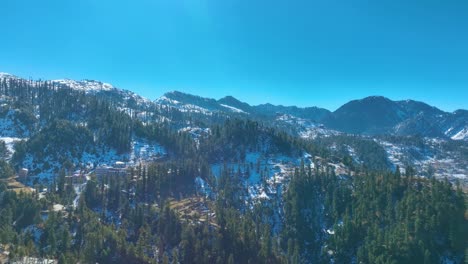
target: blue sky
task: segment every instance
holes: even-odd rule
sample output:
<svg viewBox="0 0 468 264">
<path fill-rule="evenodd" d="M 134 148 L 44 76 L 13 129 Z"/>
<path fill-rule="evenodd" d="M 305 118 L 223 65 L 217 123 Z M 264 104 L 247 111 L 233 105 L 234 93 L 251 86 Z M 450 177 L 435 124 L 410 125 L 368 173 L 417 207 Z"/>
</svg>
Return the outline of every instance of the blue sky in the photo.
<svg viewBox="0 0 468 264">
<path fill-rule="evenodd" d="M 349 100 L 372 95 L 383 95 L 393 99 L 413 99 L 425 101 L 442 109 L 451 111 L 460 108 L 468 109 L 468 0 L 381 0 L 377 1 L 347 0 L 136 0 L 129 1 L 108 0 L 1 0 L 0 70 L 21 76 L 48 79 L 66 78 L 103 80 L 153 99 L 172 89 L 215 98 L 231 95 L 252 104 L 270 102 L 276 104 L 323 107 L 333 110 Z"/>
</svg>

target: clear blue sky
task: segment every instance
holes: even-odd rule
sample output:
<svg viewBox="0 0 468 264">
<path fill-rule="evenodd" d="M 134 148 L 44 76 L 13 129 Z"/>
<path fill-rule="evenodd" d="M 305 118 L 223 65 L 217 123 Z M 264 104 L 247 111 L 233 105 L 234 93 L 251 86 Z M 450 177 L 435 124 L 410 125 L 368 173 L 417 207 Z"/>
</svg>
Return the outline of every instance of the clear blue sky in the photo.
<svg viewBox="0 0 468 264">
<path fill-rule="evenodd" d="M 102 80 L 154 99 L 173 89 L 216 98 L 229 94 L 252 104 L 269 102 L 277 104 L 307 106 L 320 106 L 333 110 L 347 101 L 371 95 L 382 95 L 395 99 L 415 99 L 425 101 L 445 110 L 468 109 L 468 0 L 352 0 L 130 0 L 2 0 L 0 20 L 0 71 L 9 72 L 20 76 L 47 79 L 65 78 Z"/>
</svg>

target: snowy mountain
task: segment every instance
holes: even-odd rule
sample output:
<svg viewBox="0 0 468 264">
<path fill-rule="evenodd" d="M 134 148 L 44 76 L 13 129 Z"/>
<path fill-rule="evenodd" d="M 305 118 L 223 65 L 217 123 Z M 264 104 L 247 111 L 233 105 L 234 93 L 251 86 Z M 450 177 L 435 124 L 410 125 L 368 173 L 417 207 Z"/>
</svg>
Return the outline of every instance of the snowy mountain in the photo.
<svg viewBox="0 0 468 264">
<path fill-rule="evenodd" d="M 315 121 L 320 121 L 327 115 L 330 113 L 328 110 L 315 107 L 302 108 L 294 106 L 287 106 L 267 104 L 252 106 L 231 96 L 224 97 L 218 100 L 210 98 L 206 98 L 177 91 L 173 91 L 165 94 L 160 98 L 155 101 L 158 104 L 168 105 L 185 111 L 204 112 L 208 113 L 213 112 L 227 112 L 248 114 L 266 118 L 276 117 L 277 115 L 286 114 Z"/>
<path fill-rule="evenodd" d="M 456 110 L 452 115 L 448 116 L 443 124 L 443 128 L 446 129 L 444 133 L 447 136 L 454 140 L 468 140 L 468 111 L 466 110 Z"/>
<path fill-rule="evenodd" d="M 384 134 L 403 135 L 418 135 L 430 137 L 449 137 L 453 139 L 462 140 L 468 139 L 463 131 L 468 129 L 466 110 L 461 110 L 450 113 L 446 112 L 424 103 L 411 100 L 399 101 L 393 101 L 387 98 L 379 96 L 373 96 L 359 100 L 355 100 L 345 104 L 327 117 L 323 121 L 327 127 L 348 133 L 367 135 L 380 135 Z"/>
<path fill-rule="evenodd" d="M 236 111 L 241 112 L 251 113 L 255 111 L 254 110 L 253 107 L 248 104 L 237 99 L 232 96 L 227 96 L 218 100 L 218 104 L 219 103 L 224 106 L 226 106 L 232 109 L 236 109 Z"/>
<path fill-rule="evenodd" d="M 441 179 L 468 187 L 468 147 L 467 110 L 447 113 L 423 103 L 412 101 L 392 101 L 383 97 L 371 97 L 350 102 L 334 112 L 314 107 L 305 108 L 267 104 L 253 106 L 229 96 L 217 100 L 175 91 L 167 93 L 155 101 L 148 100 L 130 91 L 119 89 L 110 84 L 89 80 L 76 81 L 72 80 L 36 81 L 23 79 L 7 74 L 0 74 L 0 175 L 19 186 L 40 189 L 39 199 L 52 199 L 47 208 L 72 214 L 88 211 L 97 218 L 96 222 L 123 230 L 123 223 L 141 223 L 125 226 L 132 234 L 121 238 L 140 244 L 155 245 L 152 251 L 140 250 L 153 257 L 156 250 L 176 249 L 189 243 L 177 243 L 168 247 L 153 239 L 143 243 L 133 235 L 153 226 L 165 226 L 153 223 L 146 225 L 144 221 L 177 221 L 192 228 L 214 232 L 231 229 L 246 217 L 255 216 L 250 223 L 242 224 L 243 235 L 231 235 L 238 238 L 252 233 L 251 241 L 258 241 L 254 234 L 261 234 L 260 241 L 285 234 L 300 238 L 307 247 L 303 252 L 303 259 L 329 259 L 331 263 L 342 263 L 334 253 L 344 247 L 333 239 L 343 235 L 345 227 L 352 226 L 346 209 L 373 208 L 382 201 L 392 202 L 395 197 L 425 186 L 448 185 L 441 192 L 447 194 L 452 187 Z M 373 226 L 378 227 L 381 216 L 391 217 L 396 207 L 398 214 L 415 211 L 388 203 L 387 209 L 370 209 L 358 223 L 377 219 Z M 252 231 L 258 221 L 263 221 L 262 232 Z M 42 233 L 50 221 L 36 222 Z M 71 228 L 70 238 L 77 238 L 76 223 Z M 308 232 L 295 233 L 299 223 Z M 422 192 L 423 195 L 412 195 L 417 199 L 434 192 Z M 144 218 L 139 212 L 156 213 Z M 370 202 L 364 206 L 354 206 L 358 202 Z M 68 217 L 74 219 L 89 221 L 85 217 Z M 261 246 L 252 251 L 257 256 Z M 390 218 L 384 222 L 393 223 L 396 219 Z M 351 253 L 348 263 L 356 257 Z M 283 245 L 292 244 L 288 238 Z M 128 260 L 122 263 L 141 263 Z M 37 208 L 45 212 L 43 204 Z M 43 241 L 39 233 L 37 243 Z M 216 263 L 211 260 L 199 263 Z"/>
<path fill-rule="evenodd" d="M 259 113 L 268 116 L 276 115 L 281 114 L 286 114 L 302 118 L 308 119 L 315 122 L 322 122 L 323 119 L 330 114 L 330 111 L 322 108 L 314 107 L 309 107 L 303 108 L 295 106 L 287 106 L 267 104 L 263 104 L 261 105 L 255 106 L 255 110 Z"/>
<path fill-rule="evenodd" d="M 59 87 L 67 87 L 88 94 L 98 96 L 116 104 L 123 110 L 133 114 L 138 112 L 140 116 L 150 116 L 159 117 L 159 120 L 171 120 L 170 117 L 147 112 L 151 109 L 163 109 L 171 108 L 187 114 L 194 113 L 207 116 L 207 119 L 215 113 L 225 119 L 232 115 L 241 118 L 249 118 L 265 122 L 269 122 L 280 126 L 288 123 L 281 116 L 287 116 L 293 119 L 301 119 L 302 128 L 294 129 L 297 135 L 315 134 L 304 131 L 319 127 L 323 129 L 361 135 L 417 135 L 429 137 L 450 138 L 454 140 L 468 140 L 468 110 L 459 110 L 452 113 L 445 112 L 437 108 L 421 102 L 411 100 L 399 101 L 394 101 L 381 96 L 371 96 L 363 99 L 350 101 L 332 113 L 325 109 L 314 107 L 303 108 L 294 106 L 286 106 L 267 104 L 252 106 L 233 97 L 229 96 L 219 99 L 206 98 L 177 91 L 168 92 L 153 102 L 130 91 L 119 89 L 108 83 L 91 80 L 80 80 L 61 79 L 48 82 Z M 7 73 L 0 73 L 0 80 L 9 81 L 22 81 L 34 83 Z"/>
<path fill-rule="evenodd" d="M 378 96 L 372 96 L 359 100 L 355 100 L 345 104 L 339 108 L 325 119 L 325 124 L 330 127 L 344 132 L 356 134 L 378 134 L 387 131 L 404 119 L 404 113 L 396 103 L 384 97 Z"/>
<path fill-rule="evenodd" d="M 315 107 L 302 108 L 294 106 L 279 106 L 270 104 L 250 105 L 231 96 L 218 99 L 206 98 L 177 91 L 169 92 L 153 102 L 127 90 L 122 90 L 104 82 L 89 80 L 78 81 L 66 79 L 41 82 L 23 79 L 3 72 L 0 76 L 0 82 L 4 87 L 23 86 L 38 90 L 51 88 L 57 96 L 56 100 L 69 102 L 71 107 L 63 106 L 68 112 L 61 112 L 59 117 L 71 122 L 70 128 L 79 131 L 84 124 L 96 141 L 103 137 L 113 137 L 99 127 L 103 120 L 97 121 L 93 118 L 94 113 L 85 105 L 95 100 L 102 101 L 111 106 L 124 118 L 139 120 L 145 124 L 161 124 L 179 133 L 186 133 L 194 142 L 195 146 L 199 146 L 203 139 L 212 136 L 212 125 L 222 125 L 229 119 L 251 120 L 298 138 L 311 141 L 318 145 L 322 144 L 332 152 L 339 150 L 353 157 L 358 162 L 366 162 L 365 153 L 369 151 L 366 147 L 354 147 L 345 139 L 347 147 L 343 148 L 338 144 L 343 144 L 343 138 L 351 134 L 361 136 L 365 145 L 367 139 L 374 138 L 382 147 L 379 151 L 387 155 L 387 160 L 367 160 L 388 166 L 412 164 L 424 171 L 428 167 L 417 165 L 429 161 L 433 164 L 438 156 L 447 151 L 446 145 L 452 140 L 468 140 L 468 110 L 460 110 L 450 113 L 445 112 L 424 103 L 410 100 L 402 101 L 393 101 L 385 97 L 375 96 L 349 102 L 334 112 Z M 19 107 L 14 101 L 9 92 L 5 91 L 0 98 L 1 107 L 0 118 L 1 137 L 8 143 L 9 148 L 13 149 L 12 142 L 17 142 L 21 139 L 35 139 L 41 130 L 48 128 L 46 118 L 50 111 L 40 100 L 27 107 Z M 116 159 L 129 159 L 133 155 L 128 147 L 147 139 L 134 137 L 135 132 L 127 131 L 125 137 L 130 133 L 132 143 L 125 143 L 123 148 L 130 151 L 123 153 L 109 154 L 113 147 L 106 142 L 97 149 L 84 149 L 84 153 L 80 154 L 81 149 L 72 151 L 73 155 L 67 155 L 78 162 L 87 164 L 90 156 L 98 162 L 107 158 L 101 159 L 97 155 L 112 156 Z M 412 158 L 405 158 L 397 162 L 391 145 L 401 148 L 409 144 L 404 137 L 414 135 L 427 138 L 437 138 L 447 143 L 418 148 L 423 149 L 432 148 L 433 152 L 420 155 L 402 154 Z M 453 153 L 464 153 L 464 145 L 459 145 L 444 160 L 453 160 L 454 167 L 461 168 L 464 164 L 457 162 L 463 155 Z M 395 142 L 379 139 L 376 135 L 402 137 Z M 445 175 L 450 171 L 449 166 L 443 166 L 439 175 Z M 35 171 L 40 170 L 41 166 L 34 166 Z M 462 175 L 464 170 L 460 169 L 457 173 Z M 370 151 L 377 151 L 373 145 Z M 81 103 L 74 105 L 78 98 Z M 360 140 L 358 137 L 350 141 Z"/>
<path fill-rule="evenodd" d="M 209 98 L 205 98 L 198 96 L 188 94 L 177 91 L 173 91 L 165 94 L 160 98 L 155 101 L 156 104 L 165 105 L 178 109 L 183 112 L 190 112 L 207 114 L 211 114 L 214 112 L 241 113 L 243 113 L 243 111 L 234 107 L 224 105 L 220 103 L 214 99 Z"/>
<path fill-rule="evenodd" d="M 451 114 L 424 103 L 411 100 L 399 101 L 394 101 L 381 96 L 373 96 L 349 102 L 333 112 L 315 107 L 302 108 L 294 106 L 286 106 L 267 104 L 252 106 L 231 96 L 225 97 L 218 100 L 206 98 L 175 91 L 166 94 L 157 100 L 156 103 L 176 108 L 183 112 L 200 113 L 210 115 L 214 113 L 240 114 L 249 115 L 249 117 L 265 121 L 284 123 L 284 118 L 276 118 L 280 116 L 303 120 L 302 124 L 308 124 L 305 129 L 317 127 L 346 133 L 366 135 L 381 135 L 385 134 L 398 135 L 417 135 L 431 137 L 451 138 L 455 140 L 468 140 L 466 133 L 468 129 L 468 118 L 465 110 L 458 110 Z"/>
</svg>

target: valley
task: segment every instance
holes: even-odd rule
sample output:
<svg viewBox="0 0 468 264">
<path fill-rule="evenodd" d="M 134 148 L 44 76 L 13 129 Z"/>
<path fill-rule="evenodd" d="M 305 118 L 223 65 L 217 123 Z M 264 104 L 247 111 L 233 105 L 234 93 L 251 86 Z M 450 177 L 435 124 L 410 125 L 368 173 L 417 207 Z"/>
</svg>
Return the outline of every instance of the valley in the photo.
<svg viewBox="0 0 468 264">
<path fill-rule="evenodd" d="M 415 100 L 397 101 L 375 96 L 349 102 L 334 112 L 315 107 L 276 106 L 269 104 L 253 106 L 229 96 L 217 100 L 173 91 L 153 101 L 103 82 L 90 80 L 76 81 L 70 80 L 34 81 L 3 73 L 0 77 L 0 193 L 0 203 L 8 212 L 0 221 L 6 228 L 0 232 L 0 244 L 11 246 L 14 237 L 22 242 L 14 246 L 13 256 L 22 257 L 40 256 L 64 261 L 140 263 L 225 263 L 226 258 L 238 263 L 358 263 L 357 259 L 372 264 L 378 257 L 409 262 L 423 258 L 435 262 L 443 259 L 448 263 L 461 263 L 466 225 L 464 201 L 468 184 L 468 119 L 465 109 L 449 113 Z M 378 248 L 383 242 L 392 248 L 396 255 L 388 255 Z M 15 210 L 16 203 L 20 204 L 21 210 Z"/>
</svg>

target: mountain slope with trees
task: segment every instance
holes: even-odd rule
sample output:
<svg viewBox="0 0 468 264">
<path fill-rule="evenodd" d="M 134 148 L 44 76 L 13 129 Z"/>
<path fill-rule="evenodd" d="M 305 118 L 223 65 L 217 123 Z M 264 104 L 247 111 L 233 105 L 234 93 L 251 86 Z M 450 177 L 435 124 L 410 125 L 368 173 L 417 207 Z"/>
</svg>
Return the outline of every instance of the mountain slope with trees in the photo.
<svg viewBox="0 0 468 264">
<path fill-rule="evenodd" d="M 173 92 L 154 102 L 98 81 L 38 81 L 26 80 L 9 75 L 0 79 L 0 87 L 2 138 L 8 141 L 0 142 L 0 249 L 7 251 L 12 262 L 28 257 L 56 260 L 62 263 L 465 263 L 468 233 L 467 200 L 461 175 L 446 180 L 436 177 L 438 168 L 425 167 L 419 160 L 434 157 L 441 162 L 456 158 L 458 164 L 465 164 L 468 151 L 465 141 L 455 141 L 448 138 L 459 134 L 466 125 L 464 110 L 446 113 L 422 103 L 410 101 L 396 102 L 380 97 L 372 97 L 349 103 L 333 113 L 323 109 L 276 106 L 271 105 L 251 106 L 232 97 L 217 100 Z M 97 173 L 111 153 L 127 166 L 116 174 Z M 151 159 L 141 154 L 158 146 L 164 149 L 163 155 Z M 30 169 L 28 177 L 14 179 L 24 166 Z M 405 169 L 394 165 L 397 158 L 404 161 Z M 407 134 L 418 134 L 420 129 L 429 132 L 425 137 Z M 383 128 L 393 133 L 368 136 L 362 134 L 380 134 Z M 332 131 L 327 126 L 347 132 Z M 47 171 L 47 177 L 37 177 Z M 403 153 L 411 157 L 403 160 Z"/>
</svg>

